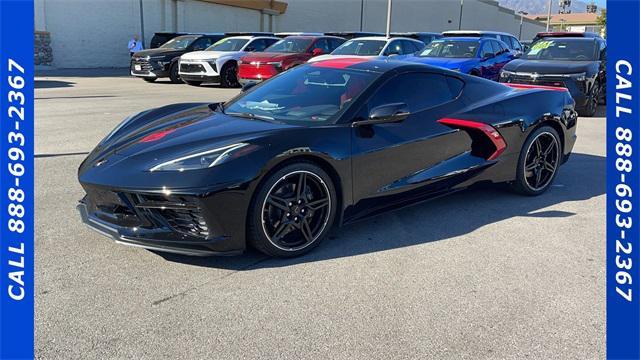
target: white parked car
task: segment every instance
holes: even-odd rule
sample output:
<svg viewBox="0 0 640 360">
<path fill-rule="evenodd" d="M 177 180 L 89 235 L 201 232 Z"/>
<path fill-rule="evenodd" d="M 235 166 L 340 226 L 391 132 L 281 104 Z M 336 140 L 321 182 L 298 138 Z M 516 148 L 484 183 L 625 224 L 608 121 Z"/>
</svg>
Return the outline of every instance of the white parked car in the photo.
<svg viewBox="0 0 640 360">
<path fill-rule="evenodd" d="M 179 62 L 179 76 L 186 83 L 190 85 L 198 86 L 204 82 L 218 82 L 224 87 L 235 87 L 239 86 L 237 78 L 237 68 L 239 59 L 243 56 L 250 52 L 260 52 L 281 39 L 276 37 L 266 36 L 236 36 L 224 38 L 202 51 L 189 52 L 181 56 Z"/>
<path fill-rule="evenodd" d="M 411 55 L 419 51 L 425 46 L 423 42 L 415 39 L 400 37 L 387 38 L 383 36 L 374 36 L 372 37 L 365 37 L 355 38 L 347 41 L 341 45 L 329 54 L 318 56 L 310 59 L 308 62 L 313 62 L 331 59 L 359 57 L 373 58 L 381 56 L 396 56 Z"/>
</svg>

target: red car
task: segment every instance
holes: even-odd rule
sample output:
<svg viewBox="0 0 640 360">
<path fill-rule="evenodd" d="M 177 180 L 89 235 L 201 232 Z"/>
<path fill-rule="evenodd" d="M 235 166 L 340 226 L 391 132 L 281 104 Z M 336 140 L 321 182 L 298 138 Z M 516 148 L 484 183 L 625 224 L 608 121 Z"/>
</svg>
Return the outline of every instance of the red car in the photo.
<svg viewBox="0 0 640 360">
<path fill-rule="evenodd" d="M 312 57 L 330 53 L 345 41 L 344 38 L 332 36 L 322 36 L 314 35 L 312 36 L 289 36 L 272 45 L 263 52 L 250 54 L 241 58 L 238 70 L 238 80 L 242 86 L 251 83 L 256 83 L 271 78 L 279 73 L 297 65 L 305 63 Z"/>
</svg>

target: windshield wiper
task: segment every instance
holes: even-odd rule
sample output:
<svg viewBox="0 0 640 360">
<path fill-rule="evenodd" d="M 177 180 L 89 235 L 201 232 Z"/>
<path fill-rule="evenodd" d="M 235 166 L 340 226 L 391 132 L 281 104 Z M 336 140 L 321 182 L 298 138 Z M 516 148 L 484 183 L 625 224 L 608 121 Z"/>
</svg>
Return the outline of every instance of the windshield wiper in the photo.
<svg viewBox="0 0 640 360">
<path fill-rule="evenodd" d="M 224 114 L 228 115 L 235 116 L 244 118 L 261 120 L 266 121 L 273 121 L 276 119 L 275 118 L 268 116 L 262 115 L 258 115 L 253 113 L 247 112 L 228 112 Z"/>
</svg>

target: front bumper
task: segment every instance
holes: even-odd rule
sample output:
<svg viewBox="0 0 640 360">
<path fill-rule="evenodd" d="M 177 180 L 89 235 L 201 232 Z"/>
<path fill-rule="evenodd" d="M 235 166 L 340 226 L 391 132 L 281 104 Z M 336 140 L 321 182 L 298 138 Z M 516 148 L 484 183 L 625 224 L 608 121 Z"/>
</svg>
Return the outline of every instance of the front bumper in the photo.
<svg viewBox="0 0 640 360">
<path fill-rule="evenodd" d="M 533 76 L 528 73 L 516 73 L 507 77 L 500 77 L 500 82 L 509 83 L 535 85 L 548 86 L 563 87 L 567 89 L 574 100 L 576 109 L 582 109 L 588 104 L 588 98 L 587 94 L 589 90 L 587 81 L 577 81 L 569 76 L 557 75 L 537 75 Z"/>
<path fill-rule="evenodd" d="M 220 80 L 220 75 L 217 68 L 214 63 L 212 63 L 205 61 L 180 60 L 179 67 L 179 74 L 182 79 L 188 81 L 216 81 L 216 82 Z"/>
<path fill-rule="evenodd" d="M 89 186 L 84 186 L 88 194 L 77 205 L 82 221 L 90 228 L 112 239 L 117 243 L 153 250 L 193 256 L 232 255 L 241 254 L 244 250 L 244 231 L 238 232 L 228 226 L 238 227 L 238 223 L 234 223 L 234 219 L 227 219 L 222 215 L 215 219 L 220 213 L 217 208 L 211 209 L 212 202 L 217 203 L 223 198 L 209 198 L 201 199 L 194 197 L 166 197 L 162 195 L 118 192 Z M 236 218 L 245 218 L 232 214 Z"/>
<path fill-rule="evenodd" d="M 147 60 L 144 58 L 132 58 L 130 64 L 130 75 L 132 76 L 144 78 L 160 78 L 169 76 L 169 64 L 160 63 L 156 61 Z"/>
</svg>

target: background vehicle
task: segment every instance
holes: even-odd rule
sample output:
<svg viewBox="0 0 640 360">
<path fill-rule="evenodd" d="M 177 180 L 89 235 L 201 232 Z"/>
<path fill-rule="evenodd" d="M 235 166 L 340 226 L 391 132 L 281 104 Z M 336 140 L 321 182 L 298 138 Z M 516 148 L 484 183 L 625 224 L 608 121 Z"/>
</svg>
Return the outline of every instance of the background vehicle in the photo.
<svg viewBox="0 0 640 360">
<path fill-rule="evenodd" d="M 523 47 L 519 40 L 513 35 L 508 33 L 491 31 L 480 31 L 458 30 L 452 31 L 446 31 L 442 33 L 442 37 L 473 37 L 492 38 L 500 40 L 505 43 L 512 52 L 517 56 L 521 55 L 523 51 Z"/>
<path fill-rule="evenodd" d="M 156 32 L 152 38 L 150 42 L 149 48 L 151 49 L 160 47 L 161 45 L 174 38 L 178 36 L 185 35 L 187 35 L 187 33 L 181 32 Z"/>
<path fill-rule="evenodd" d="M 478 182 L 510 182 L 515 190 L 526 195 L 538 195 L 549 189 L 562 163 L 568 158 L 575 141 L 576 117 L 571 96 L 563 89 L 510 87 L 484 79 L 420 64 L 351 58 L 305 64 L 258 85 L 223 104 L 176 104 L 143 112 L 124 121 L 94 149 L 82 163 L 77 175 L 87 195 L 78 206 L 84 223 L 124 244 L 192 255 L 231 254 L 242 252 L 248 243 L 270 256 L 297 256 L 317 246 L 334 223 L 343 224 L 471 186 Z"/>
<path fill-rule="evenodd" d="M 543 38 L 558 38 L 569 37 L 576 38 L 574 37 L 593 38 L 602 38 L 598 34 L 591 32 L 540 32 L 533 38 L 532 42 L 536 41 Z"/>
<path fill-rule="evenodd" d="M 435 40 L 428 45 L 420 52 L 413 56 L 406 57 L 403 60 L 444 67 L 448 69 L 497 81 L 500 71 L 504 65 L 514 59 L 514 56 L 503 42 L 492 38 L 462 37 L 459 38 L 451 37 Z"/>
<path fill-rule="evenodd" d="M 381 56 L 399 56 L 399 59 L 403 59 L 403 55 L 412 55 L 424 47 L 424 43 L 418 40 L 407 38 L 366 37 L 349 40 L 345 42 L 337 48 L 330 54 L 317 56 L 310 59 L 309 62 L 320 61 L 330 59 L 350 57 L 365 57 L 369 58 Z"/>
<path fill-rule="evenodd" d="M 238 61 L 243 56 L 251 52 L 260 52 L 281 39 L 275 37 L 255 36 L 236 36 L 225 38 L 217 42 L 203 51 L 199 51 L 187 53 L 181 56 L 179 63 L 179 74 L 182 80 L 187 84 L 197 86 L 204 82 L 220 82 L 221 86 L 226 87 L 235 87 L 239 85 L 237 78 Z"/>
<path fill-rule="evenodd" d="M 441 33 L 429 32 L 393 32 L 389 34 L 393 37 L 401 37 L 412 38 L 421 41 L 426 45 L 433 41 L 442 37 Z"/>
<path fill-rule="evenodd" d="M 344 31 L 342 32 L 325 32 L 324 35 L 331 36 L 335 36 L 343 38 L 349 40 L 354 38 L 358 38 L 376 36 L 384 36 L 384 34 L 382 33 L 373 32 L 353 31 Z"/>
<path fill-rule="evenodd" d="M 130 64 L 130 75 L 140 77 L 149 82 L 153 82 L 158 78 L 169 77 L 173 83 L 181 83 L 178 71 L 178 60 L 180 56 L 188 52 L 203 50 L 224 37 L 222 33 L 214 34 L 198 34 L 184 35 L 176 37 L 163 44 L 159 48 L 144 50 L 133 54 Z"/>
<path fill-rule="evenodd" d="M 274 34 L 274 36 L 282 38 L 285 38 L 289 36 L 320 36 L 325 35 L 324 33 L 314 32 L 279 32 Z"/>
<path fill-rule="evenodd" d="M 576 103 L 576 108 L 582 116 L 594 116 L 598 105 L 606 102 L 606 43 L 604 39 L 597 37 L 554 37 L 542 38 L 532 44 L 530 50 L 520 58 L 508 63 L 503 69 L 500 76 L 500 82 L 555 86 L 568 88 Z"/>
<path fill-rule="evenodd" d="M 306 62 L 313 57 L 324 54 L 329 54 L 346 40 L 340 37 L 326 36 L 289 36 L 272 45 L 263 52 L 247 55 L 240 59 L 238 74 L 238 79 L 241 85 L 260 82 L 270 78 L 279 73 Z"/>
</svg>

